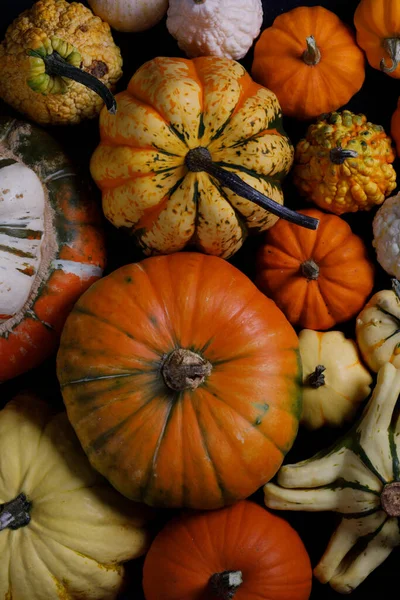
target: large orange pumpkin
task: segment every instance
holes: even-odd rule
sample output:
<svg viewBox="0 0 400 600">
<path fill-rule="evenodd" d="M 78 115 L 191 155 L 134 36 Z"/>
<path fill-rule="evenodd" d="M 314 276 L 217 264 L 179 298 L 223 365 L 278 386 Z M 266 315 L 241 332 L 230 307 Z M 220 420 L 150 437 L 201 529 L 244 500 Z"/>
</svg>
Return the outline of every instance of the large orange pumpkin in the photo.
<svg viewBox="0 0 400 600">
<path fill-rule="evenodd" d="M 231 507 L 216 511 L 191 514 L 171 520 L 156 537 L 145 559 L 143 578 L 143 589 L 147 600 L 231 600 L 308 600 L 311 590 L 312 576 L 310 560 L 301 539 L 293 528 L 284 520 L 250 501 L 242 501 Z"/>
<path fill-rule="evenodd" d="M 306 209 L 299 212 L 320 219 L 318 231 L 309 231 L 302 228 L 296 228 L 283 221 L 278 222 L 268 233 L 258 255 L 258 266 L 257 283 L 260 289 L 273 298 L 292 324 L 314 330 L 326 330 L 338 323 L 346 321 L 358 314 L 372 290 L 374 282 L 374 267 L 368 257 L 366 248 L 362 240 L 352 232 L 349 225 L 338 216 L 327 214 L 315 209 Z"/>
<path fill-rule="evenodd" d="M 221 259 L 194 253 L 179 253 L 173 255 L 149 258 L 140 263 L 124 266 L 93 285 L 77 302 L 65 325 L 58 357 L 58 375 L 69 418 L 92 464 L 124 495 L 151 505 L 213 509 L 249 496 L 275 474 L 296 437 L 301 406 L 298 338 L 283 314 L 272 301 L 266 298 L 245 275 Z"/>
</svg>

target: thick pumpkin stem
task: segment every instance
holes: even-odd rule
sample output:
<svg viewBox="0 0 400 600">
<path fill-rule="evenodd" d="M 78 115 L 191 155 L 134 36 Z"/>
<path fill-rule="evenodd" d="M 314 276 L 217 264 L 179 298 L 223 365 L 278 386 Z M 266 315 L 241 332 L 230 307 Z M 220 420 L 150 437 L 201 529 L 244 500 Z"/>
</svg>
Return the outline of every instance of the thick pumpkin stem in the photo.
<svg viewBox="0 0 400 600">
<path fill-rule="evenodd" d="M 319 276 L 319 267 L 315 262 L 313 259 L 309 259 L 301 264 L 301 272 L 303 276 L 310 280 L 317 280 Z"/>
<path fill-rule="evenodd" d="M 307 49 L 304 52 L 302 56 L 303 60 L 306 64 L 310 66 L 314 66 L 318 64 L 321 59 L 321 54 L 319 49 L 313 36 L 310 36 L 306 38 Z"/>
<path fill-rule="evenodd" d="M 231 600 L 235 595 L 238 589 L 243 582 L 242 573 L 241 571 L 226 571 L 214 574 L 210 579 L 210 584 L 215 598 L 222 600 Z"/>
<path fill-rule="evenodd" d="M 161 368 L 162 375 L 167 386 L 171 389 L 175 391 L 193 390 L 200 386 L 210 374 L 212 370 L 212 366 L 210 362 L 198 354 L 187 349 L 180 348 L 173 351 L 165 358 Z"/>
<path fill-rule="evenodd" d="M 240 196 L 246 199 L 276 215 L 288 221 L 309 229 L 316 230 L 320 220 L 293 211 L 281 205 L 250 186 L 234 173 L 222 168 L 213 162 L 211 155 L 207 148 L 203 147 L 198 147 L 188 151 L 185 160 L 186 167 L 193 172 L 206 172 L 217 179 L 221 184 Z"/>
<path fill-rule="evenodd" d="M 387 74 L 394 72 L 397 68 L 399 64 L 400 60 L 400 38 L 396 37 L 394 38 L 388 38 L 383 41 L 383 47 L 388 54 L 392 63 L 390 67 L 386 66 L 386 61 L 383 57 L 380 62 L 380 69 Z"/>
<path fill-rule="evenodd" d="M 383 509 L 389 517 L 400 517 L 400 482 L 394 482 L 385 485 L 382 492 L 381 497 L 381 505 Z"/>
<path fill-rule="evenodd" d="M 28 525 L 31 519 L 30 513 L 31 505 L 24 494 L 22 493 L 11 501 L 0 506 L 0 531 L 1 531 L 7 528 L 15 530 Z"/>
<path fill-rule="evenodd" d="M 346 159 L 351 158 L 358 158 L 358 152 L 353 150 L 348 149 L 344 149 L 339 146 L 334 148 L 330 151 L 330 158 L 331 162 L 335 164 L 340 165 L 344 163 Z"/>
<path fill-rule="evenodd" d="M 311 386 L 313 388 L 317 389 L 322 386 L 325 385 L 325 378 L 324 374 L 323 374 L 326 369 L 327 368 L 322 365 L 318 365 L 313 373 L 310 374 L 307 379 L 307 385 Z"/>
</svg>

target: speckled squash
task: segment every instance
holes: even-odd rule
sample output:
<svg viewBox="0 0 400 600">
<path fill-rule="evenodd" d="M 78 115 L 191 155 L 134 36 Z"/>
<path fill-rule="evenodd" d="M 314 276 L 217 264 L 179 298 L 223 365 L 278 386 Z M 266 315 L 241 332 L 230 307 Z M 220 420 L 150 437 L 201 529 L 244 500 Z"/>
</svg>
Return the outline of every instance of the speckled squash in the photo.
<svg viewBox="0 0 400 600">
<path fill-rule="evenodd" d="M 240 248 L 248 232 L 263 232 L 276 222 L 277 216 L 225 187 L 215 175 L 216 168 L 221 167 L 279 204 L 283 204 L 281 181 L 292 165 L 293 147 L 282 129 L 281 109 L 274 93 L 254 83 L 241 64 L 226 58 L 203 57 L 192 60 L 173 58 L 157 58 L 144 64 L 131 79 L 127 90 L 117 95 L 118 113 L 114 116 L 103 110 L 100 119 L 101 142 L 91 159 L 92 176 L 102 191 L 104 214 L 111 223 L 132 232 L 146 255 L 174 253 L 190 245 L 206 253 L 228 258 Z M 200 148 L 211 172 L 203 171 L 203 163 L 193 165 L 191 160 Z"/>
<path fill-rule="evenodd" d="M 59 146 L 48 134 L 29 124 L 8 118 L 0 118 L 0 381 L 10 379 L 39 364 L 56 349 L 63 324 L 68 313 L 77 299 L 102 273 L 105 262 L 105 252 L 99 211 L 89 196 L 87 186 L 80 178 Z"/>
</svg>

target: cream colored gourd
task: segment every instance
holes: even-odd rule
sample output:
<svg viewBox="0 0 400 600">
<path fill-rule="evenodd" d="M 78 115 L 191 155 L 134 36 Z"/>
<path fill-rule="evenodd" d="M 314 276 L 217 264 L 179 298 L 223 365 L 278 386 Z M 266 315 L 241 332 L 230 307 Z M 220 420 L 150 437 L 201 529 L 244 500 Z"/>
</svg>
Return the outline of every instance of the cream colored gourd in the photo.
<svg viewBox="0 0 400 600">
<path fill-rule="evenodd" d="M 321 332 L 305 329 L 300 332 L 299 337 L 300 352 L 303 368 L 303 409 L 300 423 L 312 430 L 317 429 L 325 425 L 334 426 L 341 426 L 353 417 L 360 403 L 370 395 L 372 379 L 371 375 L 361 362 L 355 342 L 346 338 L 342 332 L 338 331 Z"/>
<path fill-rule="evenodd" d="M 54 416 L 47 405 L 31 396 L 20 396 L 7 404 L 0 414 L 0 598 L 12 600 L 63 600 L 75 598 L 82 600 L 115 600 L 123 587 L 124 569 L 121 563 L 142 555 L 148 548 L 150 541 L 144 527 L 151 513 L 147 507 L 130 502 L 116 492 L 90 465 L 64 412 Z"/>
<path fill-rule="evenodd" d="M 388 557 L 393 548 L 400 545 L 400 533 L 398 522 L 400 515 L 400 420 L 397 408 L 400 391 L 400 371 L 387 362 L 379 371 L 376 386 L 359 422 L 334 446 L 305 461 L 282 467 L 278 474 L 278 484 L 267 484 L 264 488 L 266 505 L 271 509 L 305 511 L 334 511 L 344 515 L 314 572 L 320 582 L 330 584 L 333 589 L 340 593 L 349 594 L 377 567 Z"/>
<path fill-rule="evenodd" d="M 388 274 L 400 279 L 400 193 L 387 199 L 375 214 L 373 221 L 373 245 L 376 251 L 377 260 L 382 267 Z"/>
<path fill-rule="evenodd" d="M 387 362 L 392 363 L 396 368 L 400 368 L 400 283 L 396 280 L 392 280 L 393 290 L 382 290 L 373 295 L 358 316 L 356 322 L 356 335 L 357 343 L 364 361 L 372 371 L 376 372 Z"/>
<path fill-rule="evenodd" d="M 87 0 L 93 12 L 114 29 L 123 32 L 139 32 L 147 30 L 153 27 L 163 18 L 167 11 L 168 5 L 168 0 Z"/>
<path fill-rule="evenodd" d="M 170 0 L 168 9 L 167 26 L 168 30 L 176 39 L 180 48 L 190 57 L 207 56 L 211 55 L 239 60 L 245 56 L 251 47 L 255 38 L 259 35 L 263 19 L 263 9 L 261 0 L 198 0 Z"/>
</svg>

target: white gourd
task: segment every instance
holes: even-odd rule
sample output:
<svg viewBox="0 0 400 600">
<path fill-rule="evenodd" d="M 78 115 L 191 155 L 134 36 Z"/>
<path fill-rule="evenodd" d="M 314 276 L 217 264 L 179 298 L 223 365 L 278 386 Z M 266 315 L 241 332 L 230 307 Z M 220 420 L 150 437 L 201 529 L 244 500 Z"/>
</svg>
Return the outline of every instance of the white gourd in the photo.
<svg viewBox="0 0 400 600">
<path fill-rule="evenodd" d="M 93 12 L 114 29 L 123 32 L 139 32 L 147 30 L 153 27 L 163 18 L 167 11 L 168 5 L 168 0 L 88 0 L 90 6 Z"/>
<path fill-rule="evenodd" d="M 255 38 L 259 35 L 263 19 L 263 10 L 261 0 L 198 0 L 170 0 L 167 21 L 167 27 L 170 33 L 177 39 L 179 47 L 190 57 L 207 56 L 211 55 L 238 60 L 244 57 L 251 47 Z"/>
</svg>

